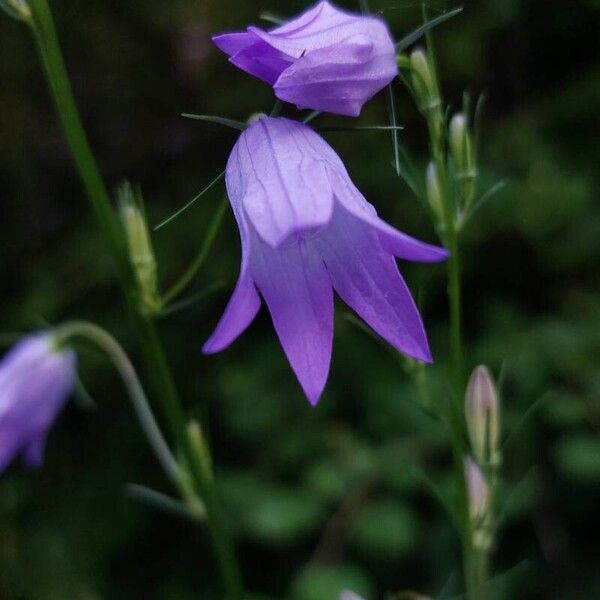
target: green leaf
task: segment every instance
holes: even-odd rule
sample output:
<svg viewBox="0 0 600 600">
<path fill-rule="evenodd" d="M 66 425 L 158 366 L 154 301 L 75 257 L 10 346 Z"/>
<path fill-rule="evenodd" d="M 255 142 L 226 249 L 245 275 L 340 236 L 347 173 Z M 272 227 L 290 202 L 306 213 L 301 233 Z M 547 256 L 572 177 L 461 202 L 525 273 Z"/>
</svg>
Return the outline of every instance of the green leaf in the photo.
<svg viewBox="0 0 600 600">
<path fill-rule="evenodd" d="M 368 555 L 377 556 L 381 559 L 394 559 L 413 550 L 417 539 L 416 518 L 411 510 L 396 499 L 392 500 L 383 500 L 366 506 L 357 518 L 352 531 L 352 538 L 360 550 Z"/>
<path fill-rule="evenodd" d="M 358 568 L 350 565 L 326 565 L 314 564 L 300 572 L 293 584 L 290 596 L 292 600 L 337 600 L 342 592 L 350 589 L 364 597 L 371 597 L 373 590 L 371 583 L 365 572 Z"/>
<path fill-rule="evenodd" d="M 596 483 L 600 478 L 600 439 L 591 435 L 587 435 L 579 434 L 566 437 L 559 442 L 555 450 L 555 459 L 558 467 L 568 478 L 576 479 L 584 483 Z"/>
<path fill-rule="evenodd" d="M 212 115 L 205 115 L 197 114 L 184 113 L 180 114 L 185 118 L 207 122 L 215 123 L 229 127 L 238 130 L 242 131 L 246 129 L 248 125 L 247 123 L 223 117 Z"/>
<path fill-rule="evenodd" d="M 160 511 L 168 513 L 175 516 L 196 521 L 203 520 L 206 515 L 204 506 L 199 504 L 194 513 L 185 503 L 150 488 L 136 484 L 128 484 L 126 487 L 126 495 L 130 498 Z"/>
<path fill-rule="evenodd" d="M 411 45 L 435 27 L 443 23 L 462 12 L 463 7 L 458 7 L 454 9 L 437 16 L 428 21 L 419 27 L 396 43 L 396 51 L 400 53 L 407 49 Z"/>
</svg>

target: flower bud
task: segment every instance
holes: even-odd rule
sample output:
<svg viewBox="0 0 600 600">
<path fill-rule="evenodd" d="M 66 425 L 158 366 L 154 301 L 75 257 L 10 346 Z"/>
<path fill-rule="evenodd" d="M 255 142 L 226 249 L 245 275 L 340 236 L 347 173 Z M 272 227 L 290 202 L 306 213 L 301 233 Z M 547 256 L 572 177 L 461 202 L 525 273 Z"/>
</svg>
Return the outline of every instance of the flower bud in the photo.
<svg viewBox="0 0 600 600">
<path fill-rule="evenodd" d="M 478 462 L 482 464 L 488 462 L 495 467 L 499 461 L 500 422 L 499 413 L 499 403 L 496 388 L 489 370 L 484 366 L 478 366 L 473 372 L 469 380 L 465 396 L 465 412 L 468 432 L 473 452 Z"/>
<path fill-rule="evenodd" d="M 415 96 L 420 109 L 424 111 L 427 111 L 439 105 L 440 101 L 434 76 L 429 60 L 423 49 L 419 48 L 410 53 L 410 61 L 412 72 L 412 83 Z"/>
<path fill-rule="evenodd" d="M 451 118 L 449 129 L 449 140 L 450 152 L 456 171 L 461 193 L 464 203 L 468 206 L 472 201 L 475 191 L 475 181 L 477 174 L 472 140 L 464 113 L 457 113 Z"/>
<path fill-rule="evenodd" d="M 441 220 L 443 216 L 443 204 L 441 188 L 438 174 L 436 166 L 433 162 L 430 162 L 427 168 L 426 175 L 426 181 L 427 197 L 431 208 L 435 215 Z"/>
<path fill-rule="evenodd" d="M 471 457 L 467 457 L 464 462 L 464 473 L 467 490 L 469 513 L 471 521 L 475 523 L 481 523 L 487 515 L 490 507 L 490 494 L 489 487 L 481 470 Z"/>
<path fill-rule="evenodd" d="M 145 216 L 138 200 L 130 184 L 125 184 L 119 192 L 120 202 L 120 214 L 126 238 L 130 262 L 134 272 L 143 309 L 150 313 L 158 312 L 162 305 L 158 290 L 157 269 L 154 253 Z"/>
<path fill-rule="evenodd" d="M 26 0 L 0 0 L 0 8 L 5 10 L 10 16 L 19 20 L 26 21 L 30 20 L 31 16 L 31 10 Z"/>
</svg>

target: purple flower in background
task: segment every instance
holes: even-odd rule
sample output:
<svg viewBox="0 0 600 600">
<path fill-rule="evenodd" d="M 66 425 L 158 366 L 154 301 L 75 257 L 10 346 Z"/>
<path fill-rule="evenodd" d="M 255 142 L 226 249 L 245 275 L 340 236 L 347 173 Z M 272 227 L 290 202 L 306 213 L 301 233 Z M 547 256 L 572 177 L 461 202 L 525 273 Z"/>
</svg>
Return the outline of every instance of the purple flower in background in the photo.
<svg viewBox="0 0 600 600">
<path fill-rule="evenodd" d="M 301 109 L 307 108 L 351 116 L 358 116 L 364 104 L 394 79 L 398 72 L 394 43 L 384 21 L 376 17 L 359 15 L 340 10 L 324 0 L 293 20 L 267 31 L 250 25 L 246 31 L 221 34 L 212 38 L 216 45 L 229 56 L 232 63 L 241 69 L 271 84 L 278 98 L 295 104 Z"/>
<path fill-rule="evenodd" d="M 333 290 L 380 335 L 400 351 L 418 360 L 430 362 L 431 357 L 422 321 L 409 291 L 398 270 L 394 257 L 423 262 L 442 261 L 448 256 L 445 250 L 413 239 L 385 223 L 352 183 L 340 158 L 320 136 L 304 124 L 283 118 L 260 117 L 242 133 L 231 154 L 226 169 L 226 183 L 229 197 L 240 231 L 242 250 L 241 273 L 232 297 L 215 331 L 204 347 L 206 354 L 221 351 L 234 341 L 251 323 L 260 308 L 259 290 L 270 311 L 274 325 L 284 350 L 310 402 L 316 405 L 326 382 L 331 358 L 333 330 Z"/>
<path fill-rule="evenodd" d="M 58 416 L 74 386 L 76 357 L 72 350 L 56 348 L 54 335 L 44 332 L 27 336 L 13 347 L 0 363 L 0 473 L 4 471 L 9 464 L 17 455 L 22 454 L 26 464 L 33 468 L 42 464 L 46 437 L 50 428 Z"/>
</svg>

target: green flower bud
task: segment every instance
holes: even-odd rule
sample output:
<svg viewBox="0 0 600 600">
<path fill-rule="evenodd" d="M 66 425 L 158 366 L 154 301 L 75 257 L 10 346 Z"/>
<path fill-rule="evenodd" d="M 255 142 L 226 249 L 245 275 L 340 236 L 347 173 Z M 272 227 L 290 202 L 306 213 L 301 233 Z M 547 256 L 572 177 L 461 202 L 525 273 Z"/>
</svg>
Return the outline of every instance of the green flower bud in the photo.
<svg viewBox="0 0 600 600">
<path fill-rule="evenodd" d="M 436 165 L 432 162 L 430 162 L 426 171 L 426 188 L 428 201 L 434 214 L 441 220 L 443 216 L 443 202 L 441 188 Z"/>
<path fill-rule="evenodd" d="M 427 56 L 423 49 L 418 48 L 411 53 L 410 58 L 410 62 L 412 73 L 411 77 L 413 90 L 419 107 L 422 111 L 427 111 L 439 106 L 440 100 L 432 68 L 430 64 Z"/>
<path fill-rule="evenodd" d="M 120 216 L 126 238 L 130 262 L 134 272 L 143 309 L 149 313 L 156 313 L 161 309 L 162 304 L 158 290 L 157 267 L 151 240 L 144 212 L 140 207 L 141 203 L 130 184 L 125 184 L 119 192 L 120 204 Z"/>
<path fill-rule="evenodd" d="M 477 175 L 476 166 L 476 162 L 473 150 L 473 141 L 467 125 L 466 119 L 464 113 L 457 113 L 451 118 L 449 129 L 449 142 L 450 152 L 456 171 L 456 175 L 459 183 L 461 194 L 466 207 L 472 202 L 475 192 L 475 182 Z"/>
<path fill-rule="evenodd" d="M 0 0 L 0 8 L 5 10 L 10 16 L 19 20 L 26 21 L 31 20 L 31 10 L 26 0 Z"/>
<path fill-rule="evenodd" d="M 489 370 L 484 366 L 478 366 L 473 372 L 469 380 L 465 396 L 465 411 L 467 427 L 472 449 L 476 459 L 481 464 L 488 463 L 493 466 L 497 466 L 500 460 L 500 427 L 499 404 L 496 388 Z"/>
</svg>

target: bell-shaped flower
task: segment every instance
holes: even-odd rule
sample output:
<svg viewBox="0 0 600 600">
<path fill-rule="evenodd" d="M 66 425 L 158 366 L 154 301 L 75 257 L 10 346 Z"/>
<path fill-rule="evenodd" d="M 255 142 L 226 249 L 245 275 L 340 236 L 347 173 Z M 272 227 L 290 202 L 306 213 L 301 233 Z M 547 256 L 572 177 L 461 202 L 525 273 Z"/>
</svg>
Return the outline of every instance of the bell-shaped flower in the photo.
<svg viewBox="0 0 600 600">
<path fill-rule="evenodd" d="M 341 160 L 330 146 L 307 125 L 284 118 L 261 117 L 242 133 L 231 154 L 226 167 L 226 183 L 230 202 L 240 230 L 242 249 L 241 273 L 233 295 L 215 331 L 203 348 L 206 353 L 218 352 L 234 341 L 252 322 L 260 306 L 259 291 L 266 302 L 282 346 L 310 402 L 316 404 L 325 385 L 330 365 L 333 331 L 333 290 L 382 337 L 404 354 L 429 363 L 431 356 L 421 318 L 408 289 L 398 270 L 394 257 L 423 262 L 442 261 L 448 256 L 445 250 L 413 239 L 385 223 L 353 184 Z"/>
<path fill-rule="evenodd" d="M 339 9 L 323 0 L 301 15 L 282 25 L 266 31 L 250 25 L 245 32 L 223 33 L 212 38 L 216 45 L 229 56 L 234 65 L 272 85 L 277 98 L 295 104 L 301 109 L 307 108 L 350 116 L 358 116 L 363 105 L 394 79 L 398 72 L 394 43 L 384 21 L 377 17 L 351 13 Z"/>
<path fill-rule="evenodd" d="M 56 348 L 54 335 L 46 332 L 29 335 L 16 344 L 0 362 L 0 473 L 4 471 L 16 456 L 21 454 L 29 467 L 38 467 L 42 463 L 46 438 L 49 431 L 62 409 L 73 388 L 75 379 L 76 357 L 72 349 Z"/>
</svg>

